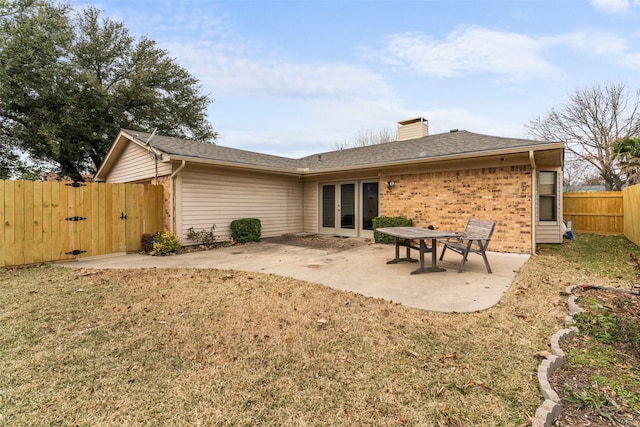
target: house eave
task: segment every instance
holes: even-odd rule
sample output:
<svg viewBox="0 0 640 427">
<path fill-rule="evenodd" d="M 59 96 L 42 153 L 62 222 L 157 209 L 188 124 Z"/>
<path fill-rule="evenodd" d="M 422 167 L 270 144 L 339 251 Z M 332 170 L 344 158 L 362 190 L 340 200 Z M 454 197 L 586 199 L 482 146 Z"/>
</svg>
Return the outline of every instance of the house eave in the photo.
<svg viewBox="0 0 640 427">
<path fill-rule="evenodd" d="M 517 147 L 505 149 L 481 151 L 482 152 L 462 153 L 435 157 L 417 158 L 386 162 L 382 162 L 352 166 L 321 169 L 307 168 L 300 173 L 306 176 L 319 176 L 348 171 L 372 169 L 381 169 L 406 166 L 411 166 L 465 160 L 487 157 L 516 154 L 527 154 L 528 152 L 545 151 L 564 149 L 564 143 L 554 143 L 552 144 L 543 144 L 525 147 Z"/>
</svg>

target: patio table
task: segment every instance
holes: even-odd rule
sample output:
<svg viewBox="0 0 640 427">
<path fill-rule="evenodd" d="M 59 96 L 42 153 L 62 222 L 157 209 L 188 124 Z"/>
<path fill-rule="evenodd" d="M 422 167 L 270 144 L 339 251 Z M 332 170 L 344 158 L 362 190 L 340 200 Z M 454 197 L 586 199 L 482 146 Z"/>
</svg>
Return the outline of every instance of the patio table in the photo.
<svg viewBox="0 0 640 427">
<path fill-rule="evenodd" d="M 385 227 L 374 230 L 381 233 L 395 237 L 395 259 L 388 261 L 387 264 L 392 264 L 404 262 L 420 262 L 420 267 L 410 273 L 415 274 L 446 271 L 446 269 L 437 266 L 437 239 L 459 236 L 457 233 L 418 228 L 416 227 Z M 432 253 L 431 267 L 425 267 L 424 254 L 430 252 Z M 410 249 L 414 249 L 419 251 L 419 260 L 411 258 Z M 406 246 L 406 257 L 400 258 L 400 246 Z M 412 239 L 419 241 L 419 245 L 414 247 L 411 243 Z M 424 242 L 431 239 L 431 245 L 430 247 Z"/>
</svg>

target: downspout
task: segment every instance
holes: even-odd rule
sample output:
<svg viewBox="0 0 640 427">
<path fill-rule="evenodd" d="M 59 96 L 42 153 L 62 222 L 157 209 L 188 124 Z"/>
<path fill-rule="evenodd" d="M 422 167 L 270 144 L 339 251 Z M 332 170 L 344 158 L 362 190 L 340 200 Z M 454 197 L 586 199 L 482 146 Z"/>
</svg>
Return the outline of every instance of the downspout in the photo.
<svg viewBox="0 0 640 427">
<path fill-rule="evenodd" d="M 174 212 L 174 204 L 175 206 L 174 200 L 175 196 L 174 195 L 174 179 L 177 175 L 186 165 L 186 161 L 183 159 L 181 165 L 171 174 L 170 179 L 170 219 L 171 217 L 170 224 L 170 231 L 175 233 Z"/>
<path fill-rule="evenodd" d="M 537 195 L 537 169 L 535 161 L 534 153 L 531 149 L 529 152 L 529 158 L 532 172 L 531 176 L 532 190 L 532 199 L 531 224 L 532 230 L 531 253 L 533 256 L 536 252 L 536 217 Z"/>
</svg>

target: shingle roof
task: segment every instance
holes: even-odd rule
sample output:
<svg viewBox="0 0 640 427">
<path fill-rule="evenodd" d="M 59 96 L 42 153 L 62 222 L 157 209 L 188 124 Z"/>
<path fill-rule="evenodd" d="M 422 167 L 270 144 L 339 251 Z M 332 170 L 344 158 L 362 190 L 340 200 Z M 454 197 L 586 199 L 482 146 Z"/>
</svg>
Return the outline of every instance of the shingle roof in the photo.
<svg viewBox="0 0 640 427">
<path fill-rule="evenodd" d="M 422 159 L 424 160 L 455 156 L 478 154 L 505 150 L 520 149 L 525 150 L 531 148 L 558 144 L 551 142 L 491 136 L 463 131 L 448 132 L 414 139 L 320 153 L 298 159 L 287 158 L 181 139 L 156 135 L 151 140 L 151 146 L 170 155 L 206 160 L 227 162 L 292 171 L 307 169 L 311 172 L 329 169 L 376 165 Z M 123 131 L 143 143 L 147 141 L 151 134 L 135 131 Z"/>
<path fill-rule="evenodd" d="M 163 136 L 155 134 L 150 141 L 151 146 L 164 152 L 171 155 L 207 160 L 211 160 L 281 169 L 296 170 L 298 162 L 294 159 L 259 153 L 189 140 Z M 150 134 L 136 131 L 122 130 L 127 134 L 143 143 L 149 140 Z"/>
<path fill-rule="evenodd" d="M 473 133 L 466 131 L 456 131 L 447 133 L 431 135 L 409 140 L 391 142 L 317 154 L 300 159 L 301 162 L 311 169 L 335 168 L 362 165 L 370 165 L 424 159 L 435 159 L 443 157 L 454 156 L 520 148 L 524 149 L 530 147 L 555 143 L 522 139 L 506 138 Z"/>
</svg>

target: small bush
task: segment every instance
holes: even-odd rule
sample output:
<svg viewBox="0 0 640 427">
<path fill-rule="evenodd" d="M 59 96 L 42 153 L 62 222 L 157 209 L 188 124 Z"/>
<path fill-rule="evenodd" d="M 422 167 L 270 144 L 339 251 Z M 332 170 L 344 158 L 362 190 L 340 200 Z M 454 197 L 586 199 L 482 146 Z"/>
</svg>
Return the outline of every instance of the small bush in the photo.
<svg viewBox="0 0 640 427">
<path fill-rule="evenodd" d="M 254 218 L 245 218 L 232 221 L 230 225 L 232 239 L 238 243 L 259 242 L 261 235 L 261 223 L 260 219 Z"/>
<path fill-rule="evenodd" d="M 215 242 L 215 237 L 214 233 L 215 225 L 214 223 L 209 230 L 203 230 L 197 231 L 191 226 L 187 231 L 187 238 L 192 241 L 199 242 L 203 245 L 208 246 L 212 246 Z"/>
<path fill-rule="evenodd" d="M 160 232 L 155 232 L 157 233 L 146 233 L 142 235 L 141 240 L 141 246 L 143 251 L 145 252 L 149 252 L 153 251 L 153 246 L 156 241 L 160 238 L 161 234 Z"/>
<path fill-rule="evenodd" d="M 395 237 L 387 235 L 374 231 L 378 228 L 389 227 L 406 227 L 413 226 L 413 220 L 402 217 L 376 217 L 372 219 L 373 224 L 374 234 L 374 239 L 375 243 L 381 243 L 390 244 L 395 242 Z"/>
<path fill-rule="evenodd" d="M 155 255 L 165 255 L 176 252 L 180 249 L 181 245 L 179 236 L 174 233 L 169 231 L 166 231 L 161 233 L 159 237 L 153 244 L 153 248 Z"/>
</svg>

